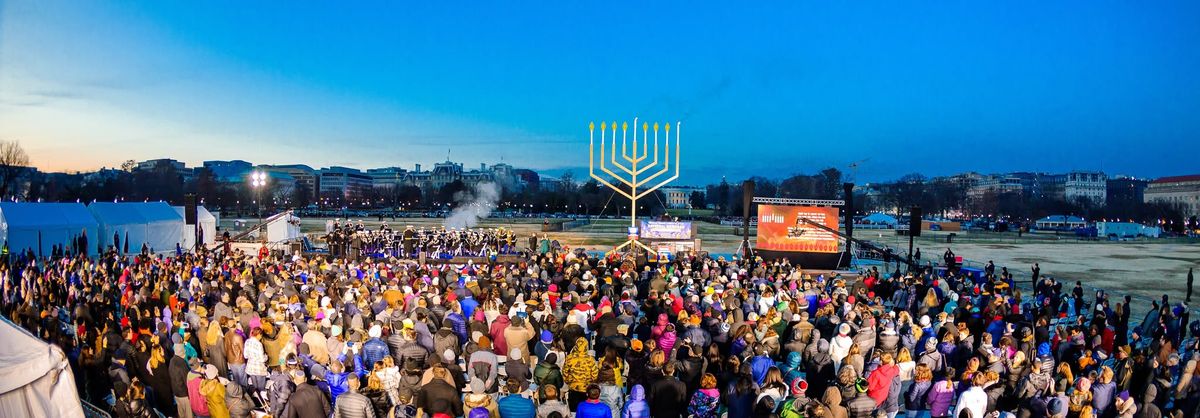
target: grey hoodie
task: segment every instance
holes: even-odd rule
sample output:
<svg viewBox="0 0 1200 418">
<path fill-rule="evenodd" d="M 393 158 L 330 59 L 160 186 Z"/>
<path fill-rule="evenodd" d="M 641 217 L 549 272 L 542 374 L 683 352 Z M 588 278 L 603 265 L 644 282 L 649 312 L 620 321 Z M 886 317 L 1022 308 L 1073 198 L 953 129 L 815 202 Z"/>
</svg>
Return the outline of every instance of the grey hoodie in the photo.
<svg viewBox="0 0 1200 418">
<path fill-rule="evenodd" d="M 254 407 L 250 400 L 245 395 L 243 389 L 240 385 L 234 382 L 226 383 L 226 402 L 231 418 L 249 418 Z"/>
</svg>

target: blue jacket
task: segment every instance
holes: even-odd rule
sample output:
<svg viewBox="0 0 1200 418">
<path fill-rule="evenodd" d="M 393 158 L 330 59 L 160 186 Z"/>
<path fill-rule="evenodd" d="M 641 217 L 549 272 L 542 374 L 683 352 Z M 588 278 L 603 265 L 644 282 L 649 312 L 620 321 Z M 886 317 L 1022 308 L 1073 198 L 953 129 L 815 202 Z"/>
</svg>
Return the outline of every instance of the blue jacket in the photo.
<svg viewBox="0 0 1200 418">
<path fill-rule="evenodd" d="M 509 395 L 500 399 L 497 404 L 498 411 L 501 418 L 535 418 L 537 410 L 531 399 L 518 395 Z"/>
<path fill-rule="evenodd" d="M 577 408 L 575 418 L 612 418 L 612 412 L 608 405 L 602 402 L 597 401 L 594 403 L 590 401 L 583 401 Z"/>
<path fill-rule="evenodd" d="M 645 399 L 645 390 L 641 384 L 634 386 L 631 391 L 629 400 L 625 404 L 620 418 L 650 418 L 650 411 L 648 403 Z"/>
<path fill-rule="evenodd" d="M 771 367 L 774 366 L 774 362 L 767 356 L 763 355 L 755 356 L 750 360 L 751 374 L 757 384 L 760 385 L 765 381 L 765 377 Z"/>
<path fill-rule="evenodd" d="M 390 355 L 389 347 L 386 342 L 379 338 L 371 338 L 364 343 L 361 352 L 362 362 L 373 366 L 378 361 L 382 361 L 382 359 Z"/>
<path fill-rule="evenodd" d="M 468 341 L 467 328 L 467 324 L 465 318 L 462 314 L 451 312 L 446 315 L 445 320 L 450 322 L 451 328 L 458 338 L 461 345 Z"/>
<path fill-rule="evenodd" d="M 329 392 L 332 400 L 331 404 L 336 403 L 337 397 L 348 390 L 348 379 L 349 373 L 334 373 L 330 371 L 326 373 L 325 380 L 328 385 Z"/>
</svg>

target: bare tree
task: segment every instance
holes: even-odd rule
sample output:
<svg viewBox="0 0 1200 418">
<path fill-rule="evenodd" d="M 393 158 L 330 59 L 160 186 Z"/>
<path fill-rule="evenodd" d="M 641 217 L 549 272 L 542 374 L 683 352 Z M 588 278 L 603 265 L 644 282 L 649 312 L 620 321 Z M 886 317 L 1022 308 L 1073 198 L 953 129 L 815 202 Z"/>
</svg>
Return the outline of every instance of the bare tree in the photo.
<svg viewBox="0 0 1200 418">
<path fill-rule="evenodd" d="M 19 177 L 29 168 L 29 157 L 19 142 L 15 141 L 0 140 L 0 197 L 8 196 L 11 190 L 14 189 Z"/>
</svg>

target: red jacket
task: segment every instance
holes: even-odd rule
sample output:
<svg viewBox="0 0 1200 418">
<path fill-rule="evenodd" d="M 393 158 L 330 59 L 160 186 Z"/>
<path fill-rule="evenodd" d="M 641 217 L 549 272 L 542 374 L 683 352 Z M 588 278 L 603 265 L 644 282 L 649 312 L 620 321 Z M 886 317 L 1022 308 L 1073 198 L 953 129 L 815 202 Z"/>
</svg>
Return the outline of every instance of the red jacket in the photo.
<svg viewBox="0 0 1200 418">
<path fill-rule="evenodd" d="M 867 380 L 868 384 L 868 388 L 867 395 L 875 400 L 877 406 L 883 403 L 888 396 L 892 381 L 898 374 L 899 370 L 897 366 L 892 363 L 887 365 L 882 365 L 871 373 Z"/>
</svg>

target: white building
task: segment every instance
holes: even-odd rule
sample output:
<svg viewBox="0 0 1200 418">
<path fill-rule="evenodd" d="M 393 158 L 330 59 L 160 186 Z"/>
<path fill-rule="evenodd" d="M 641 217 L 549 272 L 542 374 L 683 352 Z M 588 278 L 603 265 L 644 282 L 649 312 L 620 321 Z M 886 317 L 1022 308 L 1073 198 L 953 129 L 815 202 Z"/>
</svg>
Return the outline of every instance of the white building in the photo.
<svg viewBox="0 0 1200 418">
<path fill-rule="evenodd" d="M 1161 203 L 1169 205 L 1182 212 L 1183 217 L 1200 216 L 1200 175 L 1185 175 L 1159 178 L 1151 182 L 1144 191 L 1144 203 Z"/>
</svg>

